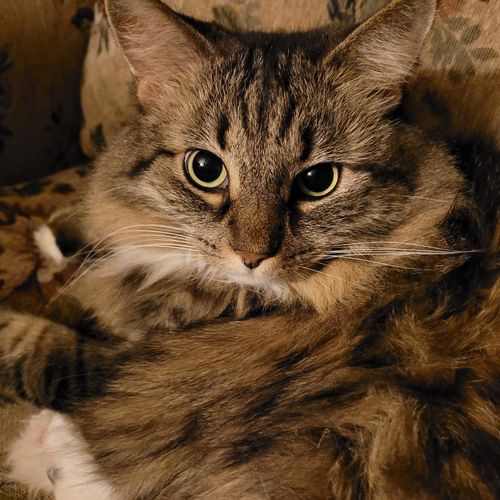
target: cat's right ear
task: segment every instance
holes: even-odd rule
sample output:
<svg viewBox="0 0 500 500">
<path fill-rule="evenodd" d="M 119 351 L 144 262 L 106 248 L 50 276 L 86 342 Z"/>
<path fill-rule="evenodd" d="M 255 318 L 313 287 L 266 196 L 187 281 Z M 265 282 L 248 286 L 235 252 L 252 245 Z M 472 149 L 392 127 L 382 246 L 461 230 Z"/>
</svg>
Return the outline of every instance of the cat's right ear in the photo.
<svg viewBox="0 0 500 500">
<path fill-rule="evenodd" d="M 401 97 L 403 86 L 413 72 L 425 39 L 432 25 L 436 8 L 436 0 L 393 0 L 373 16 L 358 27 L 339 45 L 328 56 L 327 63 L 335 65 L 337 74 L 341 75 L 340 85 L 353 95 L 368 95 L 372 97 L 379 112 L 385 112 L 397 105 Z"/>
<path fill-rule="evenodd" d="M 137 81 L 137 92 L 140 101 L 145 104 L 170 91 L 178 85 L 202 64 L 203 59 L 207 57 L 213 50 L 210 43 L 188 18 L 176 13 L 159 0 L 105 0 L 107 16 L 114 34 Z"/>
</svg>

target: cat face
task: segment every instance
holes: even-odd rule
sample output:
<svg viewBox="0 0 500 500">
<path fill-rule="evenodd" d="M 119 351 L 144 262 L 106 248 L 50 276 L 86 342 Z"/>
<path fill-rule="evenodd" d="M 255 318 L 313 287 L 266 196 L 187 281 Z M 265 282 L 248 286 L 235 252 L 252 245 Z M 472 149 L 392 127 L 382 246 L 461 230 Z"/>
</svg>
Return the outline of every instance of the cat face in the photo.
<svg viewBox="0 0 500 500">
<path fill-rule="evenodd" d="M 94 206 L 100 207 L 101 216 L 93 224 L 102 226 L 101 234 L 118 231 L 121 241 L 141 264 L 160 262 L 164 269 L 201 272 L 230 282 L 264 288 L 284 288 L 327 274 L 342 279 L 374 256 L 382 259 L 397 242 L 399 253 L 427 242 L 437 221 L 448 210 L 459 183 L 451 165 L 435 146 L 426 142 L 417 131 L 396 122 L 389 114 L 400 102 L 401 88 L 412 68 L 433 18 L 432 0 L 396 1 L 355 31 L 330 28 L 302 34 L 232 34 L 220 28 L 177 15 L 157 0 L 109 0 L 107 7 L 118 40 L 136 76 L 142 112 L 137 122 L 122 135 L 101 159 L 93 185 Z M 430 208 L 423 198 L 441 198 L 444 203 Z"/>
</svg>

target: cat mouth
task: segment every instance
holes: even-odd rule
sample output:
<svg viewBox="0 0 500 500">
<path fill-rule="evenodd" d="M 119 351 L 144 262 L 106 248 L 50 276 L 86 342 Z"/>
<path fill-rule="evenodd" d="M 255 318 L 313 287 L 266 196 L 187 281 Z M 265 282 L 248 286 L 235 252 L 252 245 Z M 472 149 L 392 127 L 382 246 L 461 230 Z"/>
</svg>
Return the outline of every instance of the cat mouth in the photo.
<svg viewBox="0 0 500 500">
<path fill-rule="evenodd" d="M 322 272 L 332 261 L 332 257 L 323 254 L 319 254 L 310 248 L 294 254 L 284 259 L 283 272 L 294 277 L 293 281 L 302 281 L 308 279 L 311 275 Z"/>
<path fill-rule="evenodd" d="M 215 268 L 222 279 L 228 280 L 232 283 L 258 289 L 277 288 L 286 287 L 295 282 L 308 280 L 311 276 L 320 272 L 331 263 L 332 258 L 312 251 L 313 249 L 309 248 L 290 256 L 278 255 L 264 260 L 257 266 L 252 268 L 245 265 L 240 257 L 236 255 L 229 257 L 214 255 L 211 251 L 208 255 L 207 263 L 210 267 Z"/>
<path fill-rule="evenodd" d="M 236 257 L 225 265 L 221 266 L 217 266 L 222 274 L 234 284 L 257 289 L 272 289 L 285 287 L 287 280 L 283 280 L 277 271 L 275 263 L 269 262 L 272 260 L 265 261 L 255 268 L 250 268 L 243 264 L 240 258 Z"/>
</svg>

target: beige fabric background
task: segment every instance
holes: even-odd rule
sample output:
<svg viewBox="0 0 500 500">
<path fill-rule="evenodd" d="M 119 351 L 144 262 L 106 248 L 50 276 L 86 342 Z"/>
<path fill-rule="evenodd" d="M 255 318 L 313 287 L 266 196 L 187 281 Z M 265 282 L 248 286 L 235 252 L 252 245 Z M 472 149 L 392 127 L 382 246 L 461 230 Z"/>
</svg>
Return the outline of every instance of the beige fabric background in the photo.
<svg viewBox="0 0 500 500">
<path fill-rule="evenodd" d="M 82 63 L 91 22 L 93 0 L 0 0 L 0 185 L 39 177 L 76 163 L 83 158 L 79 148 L 77 139 L 81 122 L 81 113 L 78 95 L 82 70 Z"/>
</svg>

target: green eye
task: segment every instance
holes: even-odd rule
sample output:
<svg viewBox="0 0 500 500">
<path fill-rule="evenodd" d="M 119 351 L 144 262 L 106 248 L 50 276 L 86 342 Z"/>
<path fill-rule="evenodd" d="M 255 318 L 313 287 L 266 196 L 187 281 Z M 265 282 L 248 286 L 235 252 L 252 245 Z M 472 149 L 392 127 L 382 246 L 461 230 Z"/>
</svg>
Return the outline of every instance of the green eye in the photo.
<svg viewBox="0 0 500 500">
<path fill-rule="evenodd" d="M 296 184 L 301 195 L 313 198 L 321 198 L 331 193 L 338 184 L 340 176 L 340 168 L 332 163 L 324 163 L 312 167 L 306 170 L 299 175 L 296 180 Z"/>
<path fill-rule="evenodd" d="M 186 153 L 184 162 L 187 177 L 196 186 L 208 190 L 227 187 L 227 171 L 221 159 L 212 153 L 202 150 L 194 150 Z"/>
</svg>

